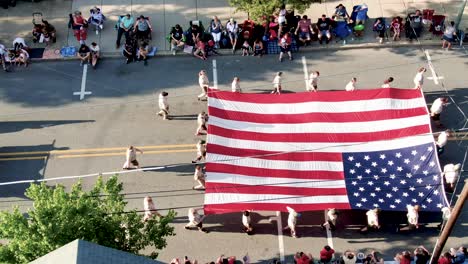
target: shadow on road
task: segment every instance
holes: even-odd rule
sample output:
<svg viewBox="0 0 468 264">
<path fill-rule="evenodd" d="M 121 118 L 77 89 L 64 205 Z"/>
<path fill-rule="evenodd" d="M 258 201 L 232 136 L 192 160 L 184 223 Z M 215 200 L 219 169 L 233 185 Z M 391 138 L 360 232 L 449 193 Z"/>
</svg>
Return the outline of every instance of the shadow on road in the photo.
<svg viewBox="0 0 468 264">
<path fill-rule="evenodd" d="M 4 133 L 8 133 L 17 132 L 27 129 L 38 129 L 55 126 L 62 125 L 82 123 L 87 123 L 96 122 L 93 120 L 42 120 L 40 121 L 6 121 L 0 122 L 0 134 Z"/>
</svg>

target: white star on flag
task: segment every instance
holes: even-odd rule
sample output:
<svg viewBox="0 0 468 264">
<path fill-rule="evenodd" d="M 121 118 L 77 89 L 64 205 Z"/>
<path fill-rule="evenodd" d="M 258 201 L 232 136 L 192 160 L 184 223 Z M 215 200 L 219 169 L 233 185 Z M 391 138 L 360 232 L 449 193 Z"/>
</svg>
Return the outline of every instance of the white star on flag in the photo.
<svg viewBox="0 0 468 264">
<path fill-rule="evenodd" d="M 349 161 L 353 161 L 354 159 L 354 157 L 353 156 L 349 156 L 348 159 Z"/>
<path fill-rule="evenodd" d="M 402 154 L 398 152 L 398 154 L 397 152 L 395 156 L 398 158 L 399 158 L 403 155 Z"/>
<path fill-rule="evenodd" d="M 359 167 L 360 169 L 361 165 L 360 163 L 356 163 L 355 165 L 358 169 Z"/>
<path fill-rule="evenodd" d="M 370 158 L 367 154 L 364 158 L 367 162 Z"/>
<path fill-rule="evenodd" d="M 393 166 L 394 164 L 394 162 L 390 160 L 390 162 L 389 160 L 387 164 L 390 166 Z"/>
<path fill-rule="evenodd" d="M 384 160 L 386 158 L 385 154 L 381 154 L 380 157 L 380 159 Z"/>
<path fill-rule="evenodd" d="M 410 162 L 410 160 L 408 159 L 404 159 L 404 163 L 407 164 L 411 163 Z"/>
<path fill-rule="evenodd" d="M 418 152 L 415 150 L 414 150 L 410 153 L 414 156 L 416 156 Z"/>
</svg>

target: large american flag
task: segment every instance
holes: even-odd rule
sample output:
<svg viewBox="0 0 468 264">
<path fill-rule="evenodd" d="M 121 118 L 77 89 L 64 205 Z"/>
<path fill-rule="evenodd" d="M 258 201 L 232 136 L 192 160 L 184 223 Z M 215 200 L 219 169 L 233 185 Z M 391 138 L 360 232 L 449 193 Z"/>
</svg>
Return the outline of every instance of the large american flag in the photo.
<svg viewBox="0 0 468 264">
<path fill-rule="evenodd" d="M 247 210 L 286 211 L 286 205 L 298 211 L 322 210 L 328 208 L 347 209 L 370 209 L 378 207 L 384 210 L 405 211 L 407 205 L 420 205 L 424 211 L 438 211 L 448 204 L 442 183 L 440 166 L 438 161 L 425 100 L 418 89 L 384 89 L 362 90 L 350 92 L 340 91 L 313 92 L 275 95 L 271 94 L 244 94 L 212 90 L 209 94 L 208 106 L 209 116 L 206 174 L 205 212 L 209 214 Z"/>
</svg>

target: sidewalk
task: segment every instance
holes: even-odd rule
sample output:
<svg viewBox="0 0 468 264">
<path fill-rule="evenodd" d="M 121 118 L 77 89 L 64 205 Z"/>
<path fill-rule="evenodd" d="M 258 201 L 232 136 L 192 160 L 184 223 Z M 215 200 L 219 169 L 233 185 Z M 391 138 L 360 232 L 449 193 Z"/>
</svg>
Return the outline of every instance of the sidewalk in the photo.
<svg viewBox="0 0 468 264">
<path fill-rule="evenodd" d="M 61 47 L 72 45 L 79 46 L 73 35 L 72 31 L 68 29 L 68 14 L 76 10 L 81 11 L 86 19 L 89 15 L 89 10 L 94 6 L 99 6 L 107 18 L 104 30 L 98 35 L 90 29 L 88 33 L 87 43 L 97 42 L 100 46 L 104 56 L 120 56 L 120 50 L 115 49 L 116 32 L 114 28 L 118 15 L 130 13 L 136 16 L 143 14 L 149 17 L 153 26 L 153 39 L 151 45 L 158 48 L 157 55 L 168 55 L 169 46 L 166 37 L 171 27 L 176 24 L 182 25 L 183 29 L 187 29 L 190 20 L 201 20 L 205 27 L 215 14 L 225 23 L 231 16 L 239 22 L 247 18 L 247 14 L 240 12 L 236 13 L 234 8 L 229 6 L 228 0 L 44 0 L 34 4 L 30 0 L 18 1 L 17 6 L 0 10 L 0 43 L 11 48 L 13 39 L 18 36 L 25 38 L 27 44 L 34 48 L 46 48 L 42 59 L 55 59 L 60 58 L 59 51 Z M 404 17 L 406 16 L 406 10 L 411 11 L 418 9 L 434 9 L 436 14 L 446 15 L 446 22 L 456 18 L 463 0 L 368 0 L 364 2 L 369 6 L 368 15 L 371 19 L 367 23 L 365 36 L 362 40 L 356 41 L 348 40 L 345 46 L 342 41 L 338 42 L 332 41 L 327 47 L 332 48 L 394 47 L 404 45 L 418 45 L 417 41 L 409 44 L 405 39 L 397 42 L 387 41 L 383 44 L 378 44 L 371 29 L 370 23 L 377 17 L 382 17 L 390 18 L 398 15 Z M 40 43 L 33 43 L 31 34 L 32 26 L 32 12 L 42 12 L 45 19 L 49 21 L 57 29 L 57 42 L 47 47 Z M 314 22 L 323 14 L 332 15 L 337 4 L 342 3 L 350 11 L 354 5 L 362 2 L 353 0 L 334 1 L 330 0 L 320 4 L 312 4 L 309 9 L 304 12 Z M 426 31 L 421 38 L 421 45 L 441 45 L 440 37 L 436 37 Z M 468 27 L 468 8 L 465 8 L 463 19 L 460 24 L 460 28 L 466 32 Z M 322 49 L 317 42 L 306 49 Z"/>
</svg>

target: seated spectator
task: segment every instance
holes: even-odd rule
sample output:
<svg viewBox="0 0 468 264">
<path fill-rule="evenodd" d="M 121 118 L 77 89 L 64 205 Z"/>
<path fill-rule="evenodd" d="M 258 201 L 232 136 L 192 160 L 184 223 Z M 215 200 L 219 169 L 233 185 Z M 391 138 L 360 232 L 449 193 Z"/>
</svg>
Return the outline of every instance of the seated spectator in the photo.
<svg viewBox="0 0 468 264">
<path fill-rule="evenodd" d="M 428 250 L 423 246 L 422 245 L 420 246 L 414 250 L 415 262 L 415 264 L 427 264 L 430 258 L 430 254 Z"/>
<path fill-rule="evenodd" d="M 139 48 L 138 53 L 138 59 L 139 61 L 143 60 L 144 62 L 144 66 L 146 66 L 148 65 L 147 58 L 148 60 L 148 56 L 150 49 L 150 48 L 147 42 L 142 42 Z"/>
<path fill-rule="evenodd" d="M 335 14 L 336 21 L 345 21 L 350 19 L 350 17 L 346 9 L 343 5 L 344 4 L 340 4 L 336 7 L 335 11 L 334 16 Z"/>
<path fill-rule="evenodd" d="M 453 21 L 451 21 L 449 26 L 447 26 L 445 30 L 442 38 L 443 38 L 442 46 L 443 50 L 445 48 L 450 49 L 453 41 L 454 41 L 456 35 L 455 22 Z"/>
<path fill-rule="evenodd" d="M 91 64 L 94 70 L 96 67 L 98 59 L 99 61 L 100 55 L 100 49 L 98 45 L 94 42 L 92 42 L 90 47 L 91 57 Z"/>
<path fill-rule="evenodd" d="M 466 257 L 468 256 L 467 248 L 466 248 L 462 246 L 456 250 L 453 248 L 450 249 L 451 254 L 453 259 L 452 258 L 452 263 L 455 264 L 462 264 L 466 261 Z"/>
<path fill-rule="evenodd" d="M 134 19 L 130 14 L 126 14 L 125 16 L 119 18 L 117 32 L 116 48 L 118 49 L 120 46 L 121 39 L 122 35 L 125 35 L 126 41 L 130 38 L 130 33 L 133 32 Z"/>
<path fill-rule="evenodd" d="M 379 39 L 379 43 L 382 44 L 384 39 L 386 30 L 386 26 L 382 18 L 377 18 L 376 21 L 373 26 L 373 30 L 377 32 L 378 34 Z"/>
<path fill-rule="evenodd" d="M 326 245 L 320 252 L 320 262 L 325 263 L 329 263 L 332 259 L 333 255 L 335 252 L 330 246 Z"/>
<path fill-rule="evenodd" d="M 312 255 L 309 253 L 310 254 L 306 254 L 303 252 L 297 252 L 294 256 L 295 263 L 298 264 L 312 264 L 314 263 Z"/>
<path fill-rule="evenodd" d="M 452 255 L 448 252 L 446 252 L 439 258 L 438 263 L 439 264 L 451 264 L 452 262 Z"/>
<path fill-rule="evenodd" d="M 404 251 L 400 253 L 397 253 L 394 258 L 395 261 L 399 264 L 411 264 L 411 253 L 408 251 Z"/>
<path fill-rule="evenodd" d="M 126 59 L 126 64 L 133 62 L 135 55 L 134 46 L 132 43 L 132 41 L 126 41 L 123 51 L 123 54 Z"/>
<path fill-rule="evenodd" d="M 91 57 L 90 52 L 90 48 L 85 44 L 81 44 L 81 45 L 77 53 L 77 55 L 80 60 L 80 65 L 81 67 L 84 63 L 89 64 Z"/>
<path fill-rule="evenodd" d="M 81 12 L 76 10 L 72 16 L 72 27 L 74 31 L 74 37 L 75 35 L 77 41 L 81 44 L 85 44 L 85 42 L 87 38 L 87 32 L 88 24 L 87 20 L 83 17 Z"/>
<path fill-rule="evenodd" d="M 95 7 L 90 10 L 90 16 L 88 20 L 88 23 L 95 26 L 96 35 L 98 35 L 101 29 L 102 30 L 103 29 L 103 25 L 105 20 L 105 16 L 104 16 L 99 8 L 95 6 Z"/>
<path fill-rule="evenodd" d="M 184 36 L 182 27 L 178 24 L 176 24 L 175 27 L 172 28 L 170 33 L 170 37 L 171 49 L 173 53 L 173 55 L 175 55 L 177 50 L 183 48 L 185 44 L 183 40 L 183 38 Z"/>
<path fill-rule="evenodd" d="M 33 42 L 35 43 L 39 42 L 43 33 L 44 27 L 42 24 L 34 24 L 32 32 L 33 38 Z"/>
<path fill-rule="evenodd" d="M 393 40 L 396 41 L 397 39 L 399 40 L 402 38 L 400 37 L 401 33 L 402 25 L 402 21 L 401 17 L 398 16 L 394 18 L 393 19 L 391 23 L 391 30 L 393 33 Z"/>
<path fill-rule="evenodd" d="M 384 261 L 380 253 L 375 251 L 374 251 L 370 254 L 368 254 L 366 258 L 365 258 L 363 263 L 366 264 L 384 264 Z"/>
<path fill-rule="evenodd" d="M 25 42 L 24 38 L 18 37 L 16 37 L 13 42 L 13 49 L 15 52 L 28 47 Z"/>
<path fill-rule="evenodd" d="M 356 255 L 353 251 L 349 250 L 346 250 L 343 255 L 342 258 L 343 263 L 346 264 L 355 264 L 357 259 Z"/>
<path fill-rule="evenodd" d="M 242 50 L 242 56 L 249 56 L 250 54 L 249 55 L 249 50 L 252 49 L 250 45 L 247 40 L 244 40 L 244 42 L 241 48 Z"/>
<path fill-rule="evenodd" d="M 420 37 L 423 28 L 422 19 L 422 18 L 420 10 L 415 10 L 417 11 L 413 14 L 411 14 L 409 15 L 410 21 L 411 31 L 410 37 L 409 35 L 410 40 L 415 39 Z"/>
<path fill-rule="evenodd" d="M 215 44 L 213 40 L 209 40 L 206 45 L 205 48 L 206 56 L 213 55 L 211 54 L 219 55 L 218 51 L 216 49 Z"/>
<path fill-rule="evenodd" d="M 210 27 L 209 30 L 213 38 L 213 40 L 215 43 L 215 48 L 219 48 L 219 43 L 221 39 L 221 36 L 223 28 L 222 24 L 218 18 L 217 16 L 214 16 L 210 23 Z"/>
<path fill-rule="evenodd" d="M 27 67 L 29 63 L 29 53 L 24 49 L 20 49 L 17 53 L 16 60 L 15 58 L 15 63 L 18 65 L 24 64 L 24 67 Z"/>
<path fill-rule="evenodd" d="M 216 264 L 234 264 L 236 261 L 236 257 L 234 256 L 227 257 L 227 258 L 223 255 L 222 255 L 216 260 Z"/>
<path fill-rule="evenodd" d="M 54 26 L 50 24 L 47 20 L 42 20 L 43 33 L 47 35 L 48 35 L 49 39 L 54 43 L 56 42 L 56 30 Z"/>
<path fill-rule="evenodd" d="M 264 47 L 263 43 L 261 39 L 257 38 L 254 43 L 253 48 L 253 52 L 254 50 L 253 56 L 259 56 L 259 57 L 263 56 L 264 51 Z"/>
<path fill-rule="evenodd" d="M 137 40 L 141 40 L 145 41 L 147 40 L 151 40 L 151 37 L 152 27 L 150 23 L 149 18 L 142 15 L 141 14 L 135 22 L 133 31 L 136 33 Z"/>
<path fill-rule="evenodd" d="M 238 33 L 239 29 L 237 23 L 233 18 L 230 18 L 229 22 L 226 25 L 226 31 L 229 37 L 231 45 L 232 45 L 232 52 L 234 53 L 236 48 L 238 36 Z"/>
<path fill-rule="evenodd" d="M 194 54 L 194 56 L 203 60 L 205 60 L 207 59 L 205 50 L 206 46 L 205 42 L 203 41 L 198 37 L 196 40 L 195 48 L 196 46 L 196 48 L 193 54 Z"/>
<path fill-rule="evenodd" d="M 291 46 L 292 40 L 288 32 L 287 31 L 279 41 L 280 50 L 279 61 L 282 62 L 284 53 L 287 53 L 289 57 L 289 60 L 293 60 L 292 54 L 291 51 Z"/>
<path fill-rule="evenodd" d="M 187 41 L 189 45 L 196 45 L 196 42 L 199 37 L 201 37 L 202 32 L 200 28 L 197 24 L 193 23 L 192 24 L 188 31 L 189 34 L 187 36 Z"/>
<path fill-rule="evenodd" d="M 311 34 L 313 30 L 312 28 L 310 19 L 308 19 L 307 15 L 304 15 L 300 21 L 298 23 L 295 33 L 298 37 L 299 41 L 303 43 L 304 47 L 305 46 L 311 41 Z"/>
<path fill-rule="evenodd" d="M 326 37 L 326 44 L 328 44 L 331 39 L 331 21 L 329 17 L 328 19 L 324 13 L 321 18 L 318 19 L 317 24 L 319 31 L 318 37 L 319 39 L 320 44 L 322 44 L 323 38 L 324 37 Z"/>
</svg>

